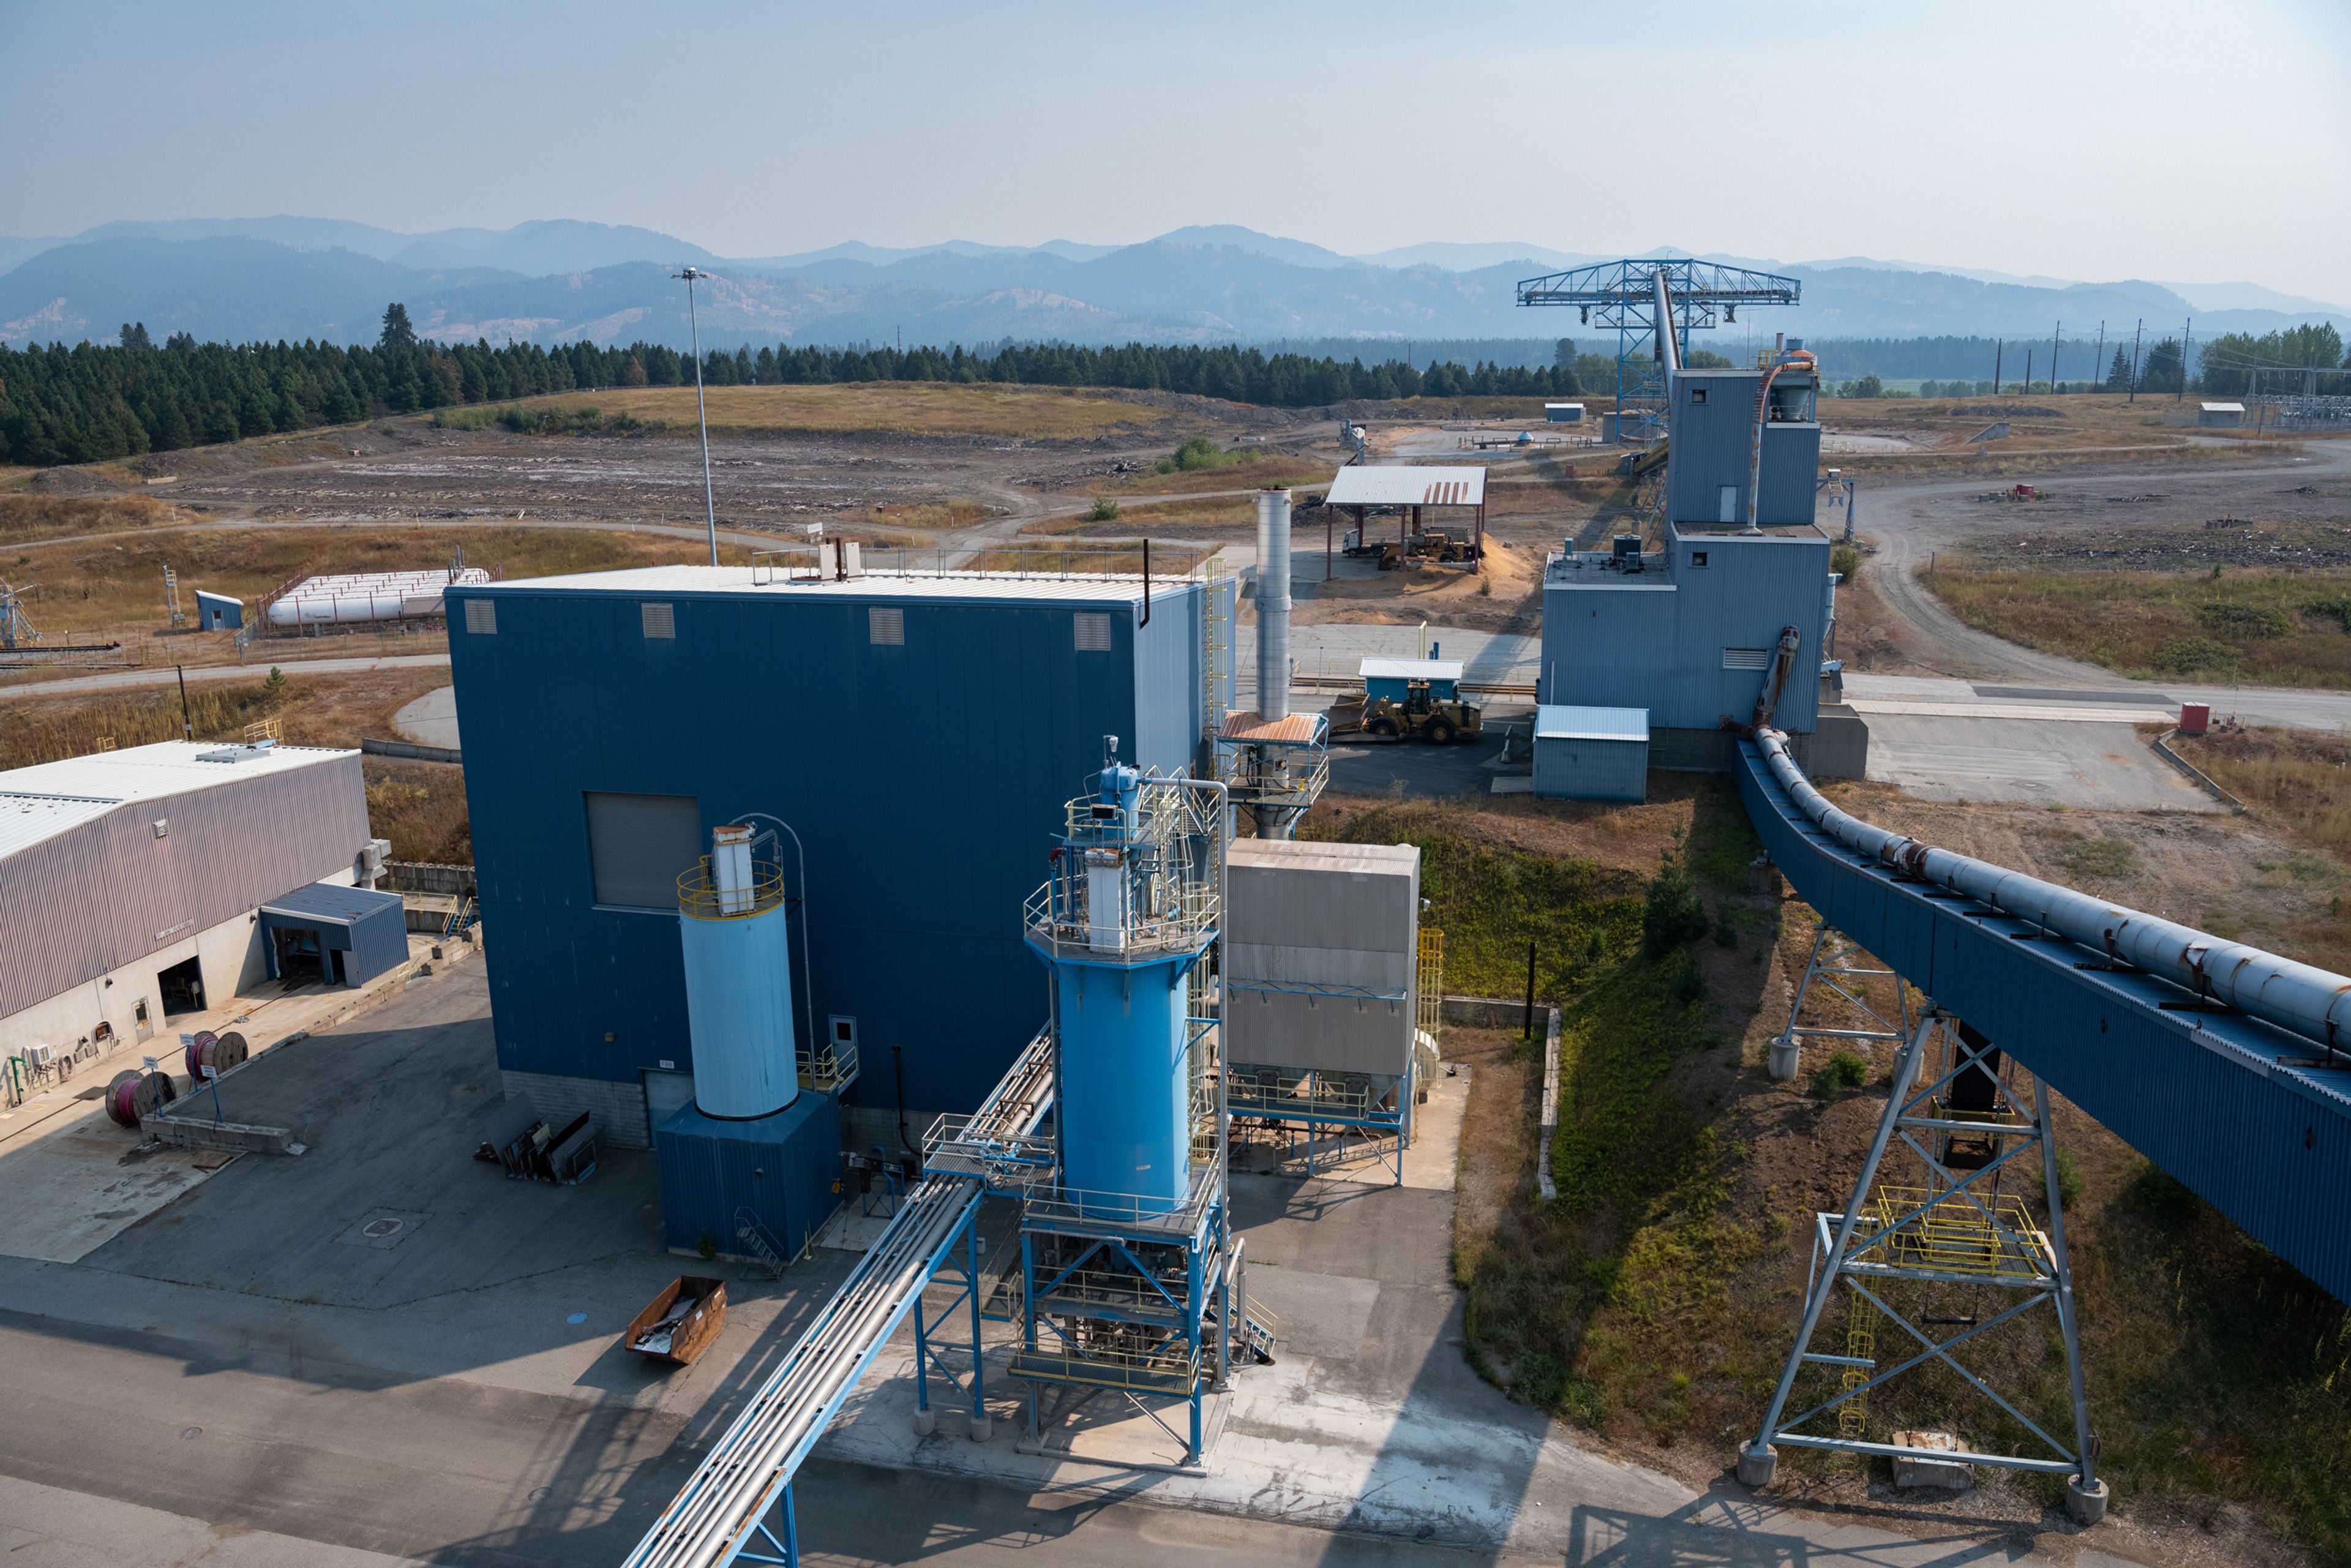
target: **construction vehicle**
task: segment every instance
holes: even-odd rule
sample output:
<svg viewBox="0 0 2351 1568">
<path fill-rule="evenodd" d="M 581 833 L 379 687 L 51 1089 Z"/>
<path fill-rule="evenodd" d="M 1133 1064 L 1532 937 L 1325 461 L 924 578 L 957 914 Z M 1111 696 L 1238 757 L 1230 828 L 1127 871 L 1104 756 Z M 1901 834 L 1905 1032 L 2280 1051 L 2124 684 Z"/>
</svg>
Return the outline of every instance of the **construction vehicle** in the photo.
<svg viewBox="0 0 2351 1568">
<path fill-rule="evenodd" d="M 1419 559 L 1447 564 L 1468 564 L 1477 559 L 1477 546 L 1468 538 L 1440 529 L 1424 529 L 1402 538 L 1364 540 L 1361 529 L 1349 529 L 1343 538 L 1343 553 L 1351 558 L 1375 559 L 1380 571 L 1401 570 L 1409 560 Z"/>
<path fill-rule="evenodd" d="M 1482 710 L 1458 695 L 1462 664 L 1455 661 L 1365 658 L 1363 662 L 1364 691 L 1343 697 L 1328 711 L 1330 734 L 1364 733 L 1384 738 L 1416 738 L 1444 746 L 1482 733 Z"/>
</svg>

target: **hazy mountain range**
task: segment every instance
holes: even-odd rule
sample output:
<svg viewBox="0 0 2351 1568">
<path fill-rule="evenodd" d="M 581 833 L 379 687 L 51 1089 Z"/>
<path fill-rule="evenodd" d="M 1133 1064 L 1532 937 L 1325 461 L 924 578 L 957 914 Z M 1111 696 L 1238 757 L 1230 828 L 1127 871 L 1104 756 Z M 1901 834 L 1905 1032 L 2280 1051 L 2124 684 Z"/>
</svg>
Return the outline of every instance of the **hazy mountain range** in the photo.
<svg viewBox="0 0 2351 1568">
<path fill-rule="evenodd" d="M 205 340 L 373 340 L 384 304 L 400 299 L 421 331 L 446 340 L 688 340 L 684 289 L 668 276 L 685 262 L 717 273 L 701 298 L 704 345 L 1025 340 L 1209 342 L 1361 337 L 1369 353 L 1412 338 L 1600 338 L 1569 311 L 1518 308 L 1512 286 L 1526 276 L 1614 258 L 1519 243 L 1428 243 L 1359 256 L 1231 225 L 1184 227 L 1143 244 L 999 246 L 957 242 L 894 250 L 853 242 L 796 255 L 732 259 L 651 229 L 564 219 L 409 235 L 340 219 L 277 218 L 111 223 L 68 238 L 0 238 L 0 341 L 111 340 L 123 321 L 143 321 L 155 340 L 183 330 Z M 1802 280 L 1801 307 L 1759 310 L 1718 340 L 1757 330 L 1818 338 L 2001 335 L 2045 340 L 2056 320 L 2085 338 L 2102 319 L 2111 340 L 2145 318 L 2151 335 L 2175 331 L 2192 315 L 2198 338 L 2230 330 L 2264 331 L 2324 318 L 2351 328 L 2351 309 L 2245 284 L 2085 283 L 1855 256 L 1800 263 L 1710 254 L 1703 258 L 1788 274 Z"/>
</svg>

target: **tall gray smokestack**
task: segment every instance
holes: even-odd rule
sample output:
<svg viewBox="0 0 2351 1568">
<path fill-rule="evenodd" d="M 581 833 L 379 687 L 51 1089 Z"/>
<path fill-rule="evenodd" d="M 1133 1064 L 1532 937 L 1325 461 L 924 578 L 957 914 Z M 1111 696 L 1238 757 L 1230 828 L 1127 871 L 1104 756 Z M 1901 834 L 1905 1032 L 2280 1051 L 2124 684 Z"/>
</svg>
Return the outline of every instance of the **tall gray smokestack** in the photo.
<svg viewBox="0 0 2351 1568">
<path fill-rule="evenodd" d="M 1258 710 L 1263 719 L 1285 718 L 1289 714 L 1291 497 L 1288 489 L 1261 489 L 1257 497 L 1259 572 L 1257 594 L 1258 663 Z"/>
</svg>

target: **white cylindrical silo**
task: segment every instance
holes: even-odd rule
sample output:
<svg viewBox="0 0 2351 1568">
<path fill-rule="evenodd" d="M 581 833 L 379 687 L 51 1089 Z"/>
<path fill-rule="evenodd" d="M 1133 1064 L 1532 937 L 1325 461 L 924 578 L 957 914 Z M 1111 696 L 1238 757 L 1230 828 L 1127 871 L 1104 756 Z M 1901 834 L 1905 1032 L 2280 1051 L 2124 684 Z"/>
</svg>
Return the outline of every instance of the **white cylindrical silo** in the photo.
<svg viewBox="0 0 2351 1568">
<path fill-rule="evenodd" d="M 1284 488 L 1260 490 L 1257 497 L 1259 564 L 1257 592 L 1258 664 L 1258 711 L 1264 719 L 1285 718 L 1289 714 L 1290 658 L 1291 494 Z"/>
<path fill-rule="evenodd" d="M 714 831 L 712 856 L 680 880 L 680 922 L 696 1106 L 705 1115 L 722 1120 L 757 1120 L 789 1107 L 799 1092 L 788 931 L 781 873 L 778 865 L 755 858 L 750 826 L 732 823 Z"/>
</svg>

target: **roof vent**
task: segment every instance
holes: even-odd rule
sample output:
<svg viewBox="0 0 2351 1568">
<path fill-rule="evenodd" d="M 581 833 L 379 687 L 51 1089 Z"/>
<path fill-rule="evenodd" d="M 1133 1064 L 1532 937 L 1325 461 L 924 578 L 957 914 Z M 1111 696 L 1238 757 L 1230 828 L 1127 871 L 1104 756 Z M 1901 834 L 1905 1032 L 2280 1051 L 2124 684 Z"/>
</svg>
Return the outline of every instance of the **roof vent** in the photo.
<svg viewBox="0 0 2351 1568">
<path fill-rule="evenodd" d="M 267 756 L 274 748 L 273 743 L 263 742 L 256 744 L 228 746 L 196 754 L 193 761 L 232 764 L 246 761 Z"/>
</svg>

